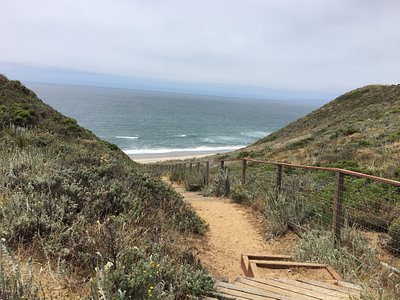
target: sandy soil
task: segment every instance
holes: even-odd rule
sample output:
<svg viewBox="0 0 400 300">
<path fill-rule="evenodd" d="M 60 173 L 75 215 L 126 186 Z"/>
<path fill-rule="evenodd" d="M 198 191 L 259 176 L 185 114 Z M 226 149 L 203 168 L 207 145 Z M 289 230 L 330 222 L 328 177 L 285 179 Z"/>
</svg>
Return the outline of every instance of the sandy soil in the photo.
<svg viewBox="0 0 400 300">
<path fill-rule="evenodd" d="M 229 200 L 212 197 L 205 197 L 193 192 L 186 192 L 183 187 L 174 186 L 176 190 L 184 196 L 185 200 L 191 204 L 199 216 L 203 218 L 209 225 L 209 230 L 206 236 L 206 241 L 199 246 L 199 256 L 202 262 L 209 270 L 212 275 L 216 278 L 232 281 L 238 276 L 244 276 L 240 264 L 241 254 L 279 254 L 290 255 L 291 250 L 298 239 L 296 235 L 291 233 L 280 239 L 267 242 L 262 233 L 260 223 L 256 221 L 250 209 L 238 204 L 233 203 Z"/>
</svg>

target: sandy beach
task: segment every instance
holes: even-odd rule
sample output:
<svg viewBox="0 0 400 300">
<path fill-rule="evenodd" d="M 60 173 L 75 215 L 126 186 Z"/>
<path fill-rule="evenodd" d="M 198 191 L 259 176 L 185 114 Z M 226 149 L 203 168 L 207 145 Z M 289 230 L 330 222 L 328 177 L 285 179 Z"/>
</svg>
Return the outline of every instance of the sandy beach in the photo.
<svg viewBox="0 0 400 300">
<path fill-rule="evenodd" d="M 201 158 L 212 155 L 219 154 L 227 152 L 228 151 L 219 151 L 217 152 L 213 151 L 191 152 L 185 151 L 180 152 L 176 152 L 152 154 L 145 154 L 129 155 L 131 159 L 138 163 L 147 164 L 167 161 L 174 160 L 185 160 L 192 159 Z"/>
</svg>

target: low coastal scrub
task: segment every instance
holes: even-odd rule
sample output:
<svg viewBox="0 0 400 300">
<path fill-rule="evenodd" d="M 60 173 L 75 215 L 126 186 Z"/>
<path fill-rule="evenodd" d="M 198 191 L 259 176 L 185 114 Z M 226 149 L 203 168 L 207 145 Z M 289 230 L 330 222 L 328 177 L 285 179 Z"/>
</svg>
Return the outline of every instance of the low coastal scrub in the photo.
<svg viewBox="0 0 400 300">
<path fill-rule="evenodd" d="M 229 171 L 225 169 L 226 170 L 220 170 L 218 174 L 212 178 L 211 183 L 209 188 L 209 192 L 214 195 L 218 197 L 227 197 L 229 196 L 233 178 L 230 177 Z"/>
<path fill-rule="evenodd" d="M 201 191 L 205 186 L 205 179 L 204 175 L 200 172 L 188 172 L 185 176 L 185 189 L 188 191 Z"/>
<path fill-rule="evenodd" d="M 181 265 L 161 250 L 155 252 L 158 254 L 149 256 L 138 249 L 132 249 L 119 257 L 117 263 L 124 266 L 124 268 L 117 268 L 111 263 L 106 264 L 102 269 L 97 269 L 97 274 L 95 284 L 92 291 L 93 299 L 175 299 L 180 298 L 185 299 L 190 295 L 194 299 L 203 295 L 204 291 L 213 289 L 213 280 L 201 267 L 195 259 L 191 264 Z M 112 267 L 116 269 L 114 272 L 111 271 Z"/>
<path fill-rule="evenodd" d="M 130 296 L 157 299 L 186 299 L 192 295 L 199 295 L 212 288 L 212 280 L 194 256 L 192 247 L 184 246 L 187 236 L 204 234 L 206 225 L 172 188 L 150 175 L 115 146 L 100 140 L 91 133 L 77 125 L 75 120 L 63 116 L 46 105 L 21 84 L 0 76 L 0 104 L 1 110 L 0 133 L 0 235 L 5 244 L 12 252 L 24 247 L 35 261 L 50 265 L 59 263 L 63 266 L 64 288 L 79 297 L 89 297 L 92 280 L 91 297 L 103 299 L 125 299 Z M 160 265 L 159 274 L 150 278 L 137 278 L 132 275 L 149 269 L 142 269 L 152 261 Z M 11 269 L 4 268 L 2 278 L 12 278 Z M 47 292 L 46 297 L 51 298 L 51 292 Z"/>
<path fill-rule="evenodd" d="M 346 227 L 342 232 L 342 238 L 341 246 L 338 247 L 334 245 L 332 232 L 328 231 L 320 231 L 312 230 L 305 233 L 300 240 L 300 245 L 293 250 L 293 256 L 295 260 L 303 261 L 325 263 L 331 265 L 345 280 L 359 284 L 363 287 L 363 292 L 362 299 L 399 299 L 400 295 L 400 275 L 393 270 L 384 266 L 380 262 L 380 250 L 369 242 L 363 235 L 362 231 L 353 227 Z"/>
</svg>

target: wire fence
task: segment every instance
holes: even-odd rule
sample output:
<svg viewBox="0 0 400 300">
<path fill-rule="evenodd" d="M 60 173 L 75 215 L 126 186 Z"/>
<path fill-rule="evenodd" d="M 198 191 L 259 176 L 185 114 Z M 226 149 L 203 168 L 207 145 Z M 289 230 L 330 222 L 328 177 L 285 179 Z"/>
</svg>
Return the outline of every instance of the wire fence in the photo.
<svg viewBox="0 0 400 300">
<path fill-rule="evenodd" d="M 384 246 L 396 253 L 400 253 L 400 182 L 398 181 L 342 169 L 300 165 L 243 158 L 222 160 L 189 162 L 177 164 L 157 164 L 151 166 L 152 171 L 159 174 L 169 172 L 172 176 L 171 180 L 184 182 L 188 190 L 204 190 L 219 196 L 229 196 L 238 202 L 249 201 L 261 211 L 268 219 L 275 218 L 276 231 L 283 230 L 288 226 L 297 231 L 312 229 L 328 229 L 332 231 L 336 243 L 340 246 L 342 229 L 345 225 L 354 226 L 362 230 L 373 232 L 388 232 L 392 238 Z"/>
</svg>

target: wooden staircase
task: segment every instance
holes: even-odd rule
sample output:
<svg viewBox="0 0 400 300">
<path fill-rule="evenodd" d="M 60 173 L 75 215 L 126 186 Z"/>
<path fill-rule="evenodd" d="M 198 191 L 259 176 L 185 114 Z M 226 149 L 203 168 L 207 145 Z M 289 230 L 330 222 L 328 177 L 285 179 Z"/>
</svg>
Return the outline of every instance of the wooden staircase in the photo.
<svg viewBox="0 0 400 300">
<path fill-rule="evenodd" d="M 361 287 L 341 281 L 335 284 L 312 280 L 273 279 L 267 279 L 244 277 L 239 277 L 232 283 L 216 282 L 216 291 L 204 299 L 208 299 L 231 300 L 235 299 L 240 300 L 267 300 L 271 299 L 290 300 L 311 300 L 322 299 L 327 300 L 350 299 L 360 299 L 361 295 Z"/>
<path fill-rule="evenodd" d="M 331 267 L 325 264 L 321 264 L 298 262 L 293 261 L 292 257 L 279 255 L 242 255 L 241 260 L 241 266 L 245 276 L 236 278 L 233 283 L 219 282 L 216 283 L 216 290 L 208 297 L 203 299 L 231 300 L 235 299 L 242 300 L 267 300 L 271 299 L 288 300 L 312 300 L 321 299 L 325 300 L 352 299 L 360 299 L 362 290 L 360 286 L 342 281 L 340 275 Z M 313 277 L 311 273 L 297 273 L 301 269 L 307 269 L 310 271 L 318 271 Z M 276 273 L 277 269 L 285 271 Z M 266 277 L 261 274 L 268 274 Z"/>
</svg>

